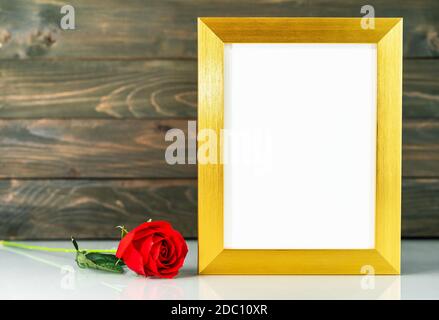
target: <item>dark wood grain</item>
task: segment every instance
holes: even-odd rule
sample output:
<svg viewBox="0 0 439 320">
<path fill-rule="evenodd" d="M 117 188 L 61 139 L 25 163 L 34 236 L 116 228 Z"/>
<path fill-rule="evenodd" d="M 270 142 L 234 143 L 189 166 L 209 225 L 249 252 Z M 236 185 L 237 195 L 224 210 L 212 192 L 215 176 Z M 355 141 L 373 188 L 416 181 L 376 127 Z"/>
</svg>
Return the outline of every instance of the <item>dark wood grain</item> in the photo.
<svg viewBox="0 0 439 320">
<path fill-rule="evenodd" d="M 403 176 L 408 177 L 439 177 L 439 121 L 434 119 L 428 119 L 424 120 L 408 120 L 403 122 Z"/>
<path fill-rule="evenodd" d="M 196 165 L 168 165 L 165 160 L 165 150 L 172 143 L 165 141 L 165 133 L 172 128 L 178 128 L 187 133 L 187 121 L 183 120 L 79 120 L 0 120 L 0 178 L 63 178 L 67 177 L 76 178 L 120 178 L 124 177 L 135 178 L 187 177 L 191 178 L 196 176 Z"/>
<path fill-rule="evenodd" d="M 131 228 L 148 218 L 169 220 L 187 237 L 196 237 L 196 217 L 197 203 L 196 180 L 43 180 L 14 180 L 0 180 L 0 200 L 2 204 L 0 212 L 0 239 L 66 239 L 73 235 L 79 238 L 118 238 L 118 233 L 113 226 L 124 224 Z M 404 237 L 439 237 L 439 179 L 404 179 L 402 203 L 403 212 L 402 231 Z"/>
<path fill-rule="evenodd" d="M 99 180 L 95 181 L 83 180 L 0 180 L 0 239 L 69 239 L 72 235 L 78 238 L 91 238 L 96 239 L 111 238 L 116 239 L 121 235 L 115 227 L 119 225 L 124 225 L 131 229 L 150 218 L 154 220 L 169 220 L 185 237 L 195 237 L 197 228 L 196 216 L 197 204 L 196 180 Z"/>
<path fill-rule="evenodd" d="M 403 115 L 405 119 L 414 119 L 418 118 L 425 119 L 439 118 L 439 60 L 431 59 L 421 60 L 415 59 L 417 60 L 405 60 L 403 68 L 404 72 L 403 109 Z"/>
<path fill-rule="evenodd" d="M 185 118 L 196 117 L 197 94 L 196 89 L 196 61 L 139 61 L 135 62 L 117 61 L 56 61 L 0 60 L 0 118 Z"/>
<path fill-rule="evenodd" d="M 165 61 L 161 60 L 145 61 L 58 61 L 0 60 L 0 118 L 76 118 L 92 118 L 135 119 L 197 118 L 197 68 L 195 60 L 181 60 Z M 439 118 L 439 60 L 416 60 L 404 60 L 404 82 L 403 111 L 405 119 Z"/>
<path fill-rule="evenodd" d="M 402 234 L 406 237 L 439 237 L 439 179 L 403 179 L 403 185 L 402 208 Z"/>
<path fill-rule="evenodd" d="M 196 57 L 196 18 L 200 16 L 305 16 L 361 17 L 361 7 L 366 4 L 374 5 L 376 17 L 404 17 L 404 53 L 406 57 L 430 57 L 439 55 L 439 2 L 435 0 L 405 1 L 393 0 L 378 0 L 366 2 L 359 0 L 337 0 L 333 1 L 319 0 L 308 1 L 300 0 L 217 0 L 207 1 L 185 0 L 72 0 L 67 2 L 76 8 L 76 30 L 61 30 L 59 26 L 61 17 L 60 8 L 65 3 L 60 1 L 22 0 L 0 0 L 0 11 L 2 15 L 0 26 L 1 58 L 39 58 L 43 57 L 106 58 L 137 58 L 141 57 L 154 58 L 160 57 L 177 58 Z"/>
<path fill-rule="evenodd" d="M 67 2 L 76 8 L 76 31 L 64 31 L 59 28 L 60 8 L 65 2 L 54 0 L 0 0 L 0 120 L 0 181 L 0 239 L 65 239 L 71 236 L 100 239 L 119 237 L 114 225 L 125 224 L 130 228 L 149 218 L 170 220 L 186 237 L 196 237 L 196 166 L 169 166 L 164 160 L 166 130 L 174 127 L 186 130 L 187 120 L 196 118 L 196 17 L 202 16 L 361 16 L 360 9 L 366 2 L 358 0 L 315 1 L 291 0 L 217 0 L 207 1 L 185 0 L 72 0 Z M 439 60 L 409 58 L 439 58 L 439 2 L 435 0 L 408 1 L 380 0 L 366 3 L 374 6 L 377 16 L 404 16 L 404 88 L 403 105 L 403 237 L 439 237 Z"/>
<path fill-rule="evenodd" d="M 196 165 L 168 165 L 165 160 L 165 151 L 170 143 L 165 141 L 164 137 L 168 129 L 178 128 L 187 133 L 187 120 L 181 120 L 71 120 L 0 120 L 0 177 L 9 178 L 62 178 L 66 177 L 79 178 L 119 178 L 182 177 L 191 178 L 196 177 Z M 439 120 L 405 120 L 403 124 L 403 175 L 407 177 L 439 177 Z"/>
</svg>

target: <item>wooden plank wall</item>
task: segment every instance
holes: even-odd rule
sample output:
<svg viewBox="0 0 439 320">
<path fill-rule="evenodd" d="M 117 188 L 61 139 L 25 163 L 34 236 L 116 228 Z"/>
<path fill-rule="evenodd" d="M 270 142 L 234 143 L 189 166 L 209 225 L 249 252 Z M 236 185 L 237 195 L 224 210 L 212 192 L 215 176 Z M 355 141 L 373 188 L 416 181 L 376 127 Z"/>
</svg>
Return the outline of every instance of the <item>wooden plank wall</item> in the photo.
<svg viewBox="0 0 439 320">
<path fill-rule="evenodd" d="M 167 129 L 177 127 L 186 130 L 187 120 L 196 119 L 196 16 L 359 16 L 364 1 L 350 0 L 328 1 L 312 0 L 105 0 L 0 0 L 0 238 L 21 239 L 59 239 L 73 235 L 84 238 L 114 238 L 119 235 L 113 226 L 124 224 L 131 227 L 149 218 L 167 218 L 188 237 L 196 237 L 196 166 L 169 166 L 164 161 L 164 135 Z M 404 56 L 403 203 L 403 235 L 407 237 L 439 237 L 439 27 L 439 2 L 435 0 L 406 1 L 394 0 L 368 1 L 373 6 L 377 16 L 404 16 Z M 59 27 L 61 5 L 72 4 L 76 10 L 76 30 L 63 31 Z"/>
</svg>

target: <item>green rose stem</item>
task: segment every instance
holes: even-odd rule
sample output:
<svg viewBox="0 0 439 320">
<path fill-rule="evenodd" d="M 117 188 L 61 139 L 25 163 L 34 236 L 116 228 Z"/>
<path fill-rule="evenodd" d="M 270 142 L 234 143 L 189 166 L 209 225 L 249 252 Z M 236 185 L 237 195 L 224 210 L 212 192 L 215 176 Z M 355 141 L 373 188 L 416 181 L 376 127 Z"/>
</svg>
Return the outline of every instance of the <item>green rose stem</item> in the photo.
<svg viewBox="0 0 439 320">
<path fill-rule="evenodd" d="M 0 250 L 5 250 L 6 251 L 11 252 L 18 255 L 23 256 L 32 260 L 54 267 L 61 269 L 63 268 L 63 265 L 58 264 L 48 260 L 38 257 L 26 252 L 26 251 L 14 248 L 11 248 L 3 246 L 3 248 L 1 249 Z"/>
<path fill-rule="evenodd" d="M 99 270 L 116 273 L 124 273 L 124 263 L 115 256 L 116 250 L 112 249 L 92 249 L 80 250 L 76 241 L 72 236 L 72 242 L 74 246 L 74 249 L 58 248 L 28 245 L 9 241 L 0 241 L 0 244 L 8 250 L 13 250 L 12 248 L 24 249 L 33 251 L 52 252 L 76 253 L 76 258 L 75 260 L 80 268 L 87 268 Z"/>
<path fill-rule="evenodd" d="M 77 253 L 77 249 L 56 248 L 46 247 L 41 246 L 25 245 L 25 244 L 8 241 L 0 241 L 0 245 L 2 245 L 5 247 L 9 247 L 18 248 L 37 251 L 52 252 Z M 112 249 L 85 249 L 82 251 L 86 251 L 92 253 L 112 253 L 112 254 L 116 253 L 116 250 Z"/>
<path fill-rule="evenodd" d="M 52 252 L 72 253 L 76 253 L 75 261 L 80 268 L 87 268 L 116 273 L 124 273 L 124 268 L 125 264 L 122 260 L 117 258 L 116 255 L 117 250 L 111 249 L 84 249 L 80 250 L 76 241 L 72 236 L 71 240 L 75 249 L 45 247 L 43 246 L 28 245 L 9 241 L 0 241 L 0 246 L 6 247 L 9 250 L 14 250 L 10 248 L 24 249 L 33 251 Z M 129 232 L 124 226 L 118 226 L 121 230 L 121 239 Z"/>
</svg>

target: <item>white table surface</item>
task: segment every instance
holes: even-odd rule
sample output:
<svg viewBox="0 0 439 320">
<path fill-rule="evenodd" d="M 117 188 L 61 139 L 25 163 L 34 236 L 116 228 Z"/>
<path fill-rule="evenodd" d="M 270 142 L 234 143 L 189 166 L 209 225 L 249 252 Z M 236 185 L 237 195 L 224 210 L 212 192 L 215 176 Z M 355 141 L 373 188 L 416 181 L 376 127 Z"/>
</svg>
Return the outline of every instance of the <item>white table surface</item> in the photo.
<svg viewBox="0 0 439 320">
<path fill-rule="evenodd" d="M 197 247 L 196 241 L 189 241 L 189 252 L 185 265 L 177 278 L 171 280 L 143 278 L 129 271 L 122 275 L 78 268 L 74 260 L 74 253 L 49 253 L 9 248 L 0 246 L 0 299 L 439 299 L 439 240 L 404 240 L 402 247 L 402 276 L 378 276 L 374 277 L 354 276 L 197 276 L 196 271 Z M 114 248 L 118 242 L 100 241 L 80 241 L 81 248 Z M 26 244 L 71 248 L 71 242 L 32 242 Z"/>
</svg>

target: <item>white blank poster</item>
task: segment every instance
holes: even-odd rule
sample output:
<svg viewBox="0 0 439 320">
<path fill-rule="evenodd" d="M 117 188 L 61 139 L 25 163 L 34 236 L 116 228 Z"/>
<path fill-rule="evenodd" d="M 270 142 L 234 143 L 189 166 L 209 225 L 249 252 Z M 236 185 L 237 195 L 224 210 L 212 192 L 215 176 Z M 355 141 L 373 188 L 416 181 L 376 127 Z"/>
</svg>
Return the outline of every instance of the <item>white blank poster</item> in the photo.
<svg viewBox="0 0 439 320">
<path fill-rule="evenodd" d="M 226 162 L 224 168 L 224 247 L 232 249 L 365 249 L 374 247 L 375 200 L 376 122 L 376 46 L 371 44 L 226 44 L 225 49 L 225 86 L 224 123 L 225 131 L 224 150 Z"/>
</svg>

